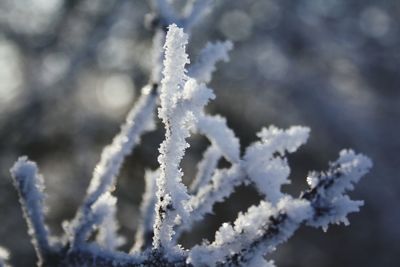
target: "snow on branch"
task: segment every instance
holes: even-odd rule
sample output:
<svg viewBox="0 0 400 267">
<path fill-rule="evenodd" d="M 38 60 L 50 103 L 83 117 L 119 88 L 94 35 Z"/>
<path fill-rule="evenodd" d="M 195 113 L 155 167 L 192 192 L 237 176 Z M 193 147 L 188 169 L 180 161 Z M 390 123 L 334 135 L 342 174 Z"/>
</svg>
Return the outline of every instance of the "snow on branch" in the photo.
<svg viewBox="0 0 400 267">
<path fill-rule="evenodd" d="M 68 231 L 75 232 L 75 235 L 70 236 L 72 244 L 76 244 L 75 239 L 83 241 L 81 238 L 77 238 L 78 232 L 76 229 L 81 228 L 89 222 L 93 212 L 92 206 L 100 197 L 114 189 L 116 178 L 126 157 L 131 153 L 134 147 L 140 140 L 142 134 L 154 128 L 153 111 L 156 104 L 156 95 L 152 93 L 150 88 L 144 88 L 141 96 L 137 103 L 127 116 L 126 123 L 122 126 L 119 134 L 113 139 L 112 144 L 104 148 L 100 161 L 95 168 L 87 193 L 87 195 L 81 208 L 74 220 L 68 227 L 73 228 Z"/>
<path fill-rule="evenodd" d="M 125 238 L 118 235 L 119 226 L 116 215 L 117 210 L 116 205 L 117 200 L 113 197 L 107 195 L 109 194 L 104 194 L 102 197 L 108 198 L 108 206 L 104 207 L 109 210 L 106 211 L 106 216 L 104 217 L 102 222 L 98 225 L 98 232 L 96 238 L 97 243 L 102 247 L 110 251 L 115 250 L 125 243 Z"/>
<path fill-rule="evenodd" d="M 194 78 L 200 82 L 209 83 L 212 77 L 212 73 L 216 70 L 216 66 L 217 62 L 222 61 L 226 62 L 229 61 L 228 53 L 233 47 L 233 43 L 229 41 L 224 42 L 208 43 L 201 51 L 196 62 L 188 70 L 188 75 Z"/>
<path fill-rule="evenodd" d="M 289 182 L 290 169 L 285 154 L 294 152 L 307 141 L 310 129 L 296 125 L 284 131 L 273 126 L 261 130 L 257 135 L 260 139 L 246 148 L 242 157 L 240 142 L 224 117 L 205 113 L 204 107 L 216 95 L 203 83 L 210 82 L 217 61 L 228 61 L 228 52 L 232 47 L 231 42 L 207 44 L 200 54 L 198 62 L 186 70 L 189 59 L 186 50 L 188 35 L 174 23 L 167 30 L 166 23 L 174 22 L 185 27 L 186 31 L 206 12 L 214 0 L 190 0 L 179 18 L 172 2 L 167 0 L 154 0 L 153 5 L 160 20 L 153 41 L 153 67 L 149 84 L 144 89 L 134 108 L 130 111 L 120 132 L 103 151 L 100 160 L 95 169 L 83 203 L 73 220 L 64 226 L 65 236 L 55 245 L 51 244 L 44 218 L 43 180 L 35 164 L 24 157 L 18 159 L 11 171 L 29 229 L 39 260 L 39 266 L 80 267 L 121 267 L 144 266 L 152 267 L 259 266 L 273 267 L 274 263 L 264 258 L 278 245 L 288 240 L 302 224 L 325 229 L 332 223 L 348 223 L 347 214 L 358 211 L 363 201 L 354 201 L 346 194 L 373 165 L 368 158 L 351 150 L 343 150 L 326 172 L 311 172 L 306 179 L 311 188 L 296 198 L 281 192 L 281 186 Z M 146 171 L 146 187 L 141 208 L 141 219 L 136 235 L 135 245 L 129 253 L 117 251 L 123 240 L 118 235 L 118 223 L 116 219 L 116 198 L 112 195 L 118 175 L 126 156 L 130 154 L 144 133 L 154 128 L 153 114 L 159 102 L 158 115 L 165 128 L 165 140 L 160 144 L 158 161 L 160 165 L 158 171 Z M 234 223 L 224 223 L 215 234 L 215 239 L 212 243 L 206 242 L 190 249 L 182 248 L 178 242 L 180 234 L 213 210 L 215 203 L 224 201 L 242 184 L 254 186 L 264 198 L 259 204 L 249 207 L 247 211 L 238 215 Z M 187 140 L 193 132 L 204 135 L 211 142 L 198 166 L 198 172 L 191 185 L 189 193 L 182 181 L 181 161 L 189 145 Z M 229 168 L 218 168 L 218 161 L 223 157 L 231 164 Z M 0 266 L 5 264 L 6 254 L 0 248 Z M 161 48 L 165 38 L 165 45 Z"/>
<path fill-rule="evenodd" d="M 141 218 L 137 231 L 136 230 L 135 244 L 131 251 L 139 251 L 147 249 L 151 247 L 153 236 L 153 228 L 155 216 L 155 207 L 157 199 L 156 196 L 157 187 L 156 186 L 156 180 L 160 175 L 160 170 L 158 169 L 154 171 L 146 170 L 145 175 L 145 190 L 140 208 L 141 214 L 140 218 Z"/>
<path fill-rule="evenodd" d="M 196 123 L 200 111 L 203 107 L 213 95 L 209 89 L 186 76 L 185 65 L 190 62 L 185 51 L 185 47 L 188 41 L 188 36 L 174 24 L 170 26 L 166 37 L 164 67 L 163 73 L 164 77 L 161 82 L 161 88 L 160 92 L 161 106 L 159 110 L 159 116 L 162 120 L 166 129 L 165 140 L 161 145 L 159 151 L 160 175 L 157 181 L 157 192 L 156 219 L 154 227 L 154 237 L 153 244 L 156 249 L 174 250 L 172 241 L 173 231 L 173 226 L 176 220 L 181 220 L 185 221 L 188 217 L 191 208 L 186 204 L 189 198 L 185 185 L 181 182 L 183 174 L 179 167 L 182 158 L 185 150 L 189 146 L 186 140 L 190 135 L 190 131 Z"/>
<path fill-rule="evenodd" d="M 296 151 L 299 147 L 307 141 L 309 134 L 309 127 L 293 126 L 285 131 L 272 126 L 268 128 L 264 128 L 257 134 L 261 141 L 256 142 L 248 147 L 246 150 L 244 158 L 244 165 L 251 181 L 255 183 L 257 190 L 266 197 L 266 199 L 276 204 L 283 195 L 281 192 L 281 185 L 291 182 L 287 179 L 290 173 L 290 169 L 284 156 L 286 151 L 291 153 Z"/>
<path fill-rule="evenodd" d="M 91 206 L 91 210 L 85 218 L 85 220 L 74 229 L 74 233 L 70 234 L 75 236 L 74 237 L 72 245 L 73 248 L 79 248 L 80 245 L 84 244 L 89 237 L 95 229 L 99 228 L 101 224 L 105 222 L 105 220 L 113 214 L 115 209 L 116 202 L 116 198 L 109 193 L 105 193 Z M 114 229 L 108 229 L 111 231 Z M 107 245 L 106 243 L 103 244 Z"/>
<path fill-rule="evenodd" d="M 371 161 L 365 156 L 356 154 L 352 151 L 344 150 L 337 161 L 333 163 L 327 172 L 318 174 L 314 173 L 307 178 L 311 187 L 297 199 L 286 196 L 280 199 L 276 206 L 262 200 L 258 206 L 251 206 L 247 212 L 238 216 L 233 225 L 227 223 L 223 224 L 217 232 L 213 243 L 196 246 L 191 250 L 188 261 L 196 266 L 245 266 L 257 255 L 264 255 L 274 250 L 276 246 L 286 241 L 302 223 L 317 227 L 321 226 L 325 228 L 331 223 L 342 223 L 349 224 L 346 217 L 348 213 L 358 211 L 359 202 L 350 200 L 348 196 L 344 195 L 345 191 L 353 189 L 353 185 L 372 167 Z"/>
<path fill-rule="evenodd" d="M 322 227 L 325 231 L 330 223 L 334 223 L 338 224 L 341 222 L 348 226 L 347 214 L 353 212 L 359 211 L 359 207 L 363 205 L 363 201 L 353 201 L 345 194 L 347 190 L 354 190 L 354 184 L 372 168 L 372 163 L 369 158 L 361 154 L 356 154 L 351 150 L 342 150 L 337 161 L 330 164 L 330 168 L 325 172 L 313 172 L 308 175 L 307 181 L 311 188 L 301 196 L 303 199 L 307 199 L 311 204 L 315 212 L 314 216 L 308 220 L 307 224 L 316 227 Z"/>
<path fill-rule="evenodd" d="M 246 213 L 240 214 L 235 221 L 233 226 L 225 222 L 217 232 L 215 236 L 215 240 L 212 244 L 199 246 L 193 248 L 189 257 L 189 261 L 196 265 L 215 266 L 218 264 L 221 266 L 245 266 L 256 254 L 261 253 L 264 255 L 269 252 L 278 244 L 288 239 L 293 233 L 300 222 L 311 215 L 311 209 L 309 203 L 303 200 L 295 200 L 288 198 L 284 198 L 278 204 L 276 208 L 269 203 L 262 200 L 258 206 L 251 206 Z"/>
<path fill-rule="evenodd" d="M 156 96 L 152 93 L 150 88 L 143 88 L 144 92 L 134 107 L 129 113 L 127 117 L 126 122 L 121 128 L 120 133 L 113 139 L 112 143 L 103 150 L 100 161 L 95 168 L 88 190 L 86 199 L 83 205 L 85 207 L 89 207 L 103 194 L 111 190 L 115 184 L 115 178 L 118 175 L 126 156 L 130 154 L 134 148 L 140 141 L 141 134 L 154 129 L 153 110 L 155 106 Z"/>
<path fill-rule="evenodd" d="M 189 229 L 193 223 L 202 219 L 205 214 L 212 213 L 215 203 L 223 201 L 233 193 L 236 187 L 244 183 L 254 183 L 257 190 L 275 205 L 283 195 L 280 191 L 281 184 L 290 183 L 287 179 L 290 169 L 284 156 L 285 152 L 293 152 L 308 139 L 309 129 L 305 127 L 298 126 L 294 126 L 285 131 L 272 126 L 262 129 L 258 135 L 262 140 L 251 145 L 247 148 L 243 161 L 239 157 L 239 142 L 230 129 L 226 126 L 226 122 L 223 118 L 207 116 L 206 123 L 201 124 L 201 119 L 198 126 L 203 127 L 204 133 L 212 140 L 218 140 L 215 144 L 222 148 L 221 151 L 227 151 L 223 154 L 232 156 L 225 156 L 233 165 L 228 169 L 216 169 L 207 171 L 213 173 L 207 184 L 203 185 L 189 201 L 192 208 L 190 219 L 184 224 L 180 224 L 177 228 L 178 235 L 183 231 Z M 214 136 L 218 137 L 213 139 Z"/>
<path fill-rule="evenodd" d="M 210 140 L 212 144 L 218 147 L 225 158 L 232 163 L 238 163 L 240 160 L 240 145 L 239 140 L 234 133 L 227 125 L 226 119 L 224 117 L 217 115 L 212 116 L 210 115 L 205 115 L 200 117 L 198 123 L 197 122 L 198 131 L 206 136 Z"/>
<path fill-rule="evenodd" d="M 200 190 L 199 189 L 204 187 L 212 178 L 213 173 L 214 173 L 218 163 L 218 161 L 221 157 L 222 156 L 220 150 L 214 145 L 210 145 L 206 150 L 203 155 L 203 158 L 199 163 L 197 167 L 198 169 L 196 176 L 192 182 L 190 186 L 190 190 L 192 193 L 196 193 Z"/>
<path fill-rule="evenodd" d="M 34 245 L 36 252 L 39 257 L 39 262 L 42 262 L 47 254 L 51 253 L 52 249 L 49 238 L 49 231 L 45 223 L 44 218 L 45 209 L 44 202 L 44 193 L 43 195 L 44 184 L 43 177 L 38 172 L 37 165 L 33 162 L 28 160 L 28 158 L 24 156 L 19 158 L 18 160 L 10 170 L 11 172 L 14 183 L 19 195 L 19 199 L 21 204 L 25 219 L 27 222 L 33 245 Z"/>
<path fill-rule="evenodd" d="M 192 196 L 189 201 L 189 204 L 192 210 L 189 219 L 183 224 L 179 222 L 177 226 L 178 228 L 177 233 L 180 234 L 185 230 L 190 229 L 194 223 L 204 218 L 204 215 L 213 213 L 213 207 L 217 202 L 222 202 L 234 192 L 235 188 L 245 182 L 246 176 L 241 167 L 240 164 L 234 164 L 228 169 L 216 169 L 210 182 L 206 185 L 199 189 L 196 195 Z"/>
<path fill-rule="evenodd" d="M 164 47 L 165 52 L 163 76 L 164 76 L 161 82 L 160 98 L 161 102 L 161 106 L 159 110 L 159 117 L 163 120 L 164 124 L 167 124 L 170 118 L 179 98 L 182 94 L 184 84 L 188 78 L 186 74 L 185 65 L 190 62 L 185 50 L 188 42 L 188 35 L 184 33 L 182 29 L 179 28 L 173 23 L 168 30 Z"/>
</svg>

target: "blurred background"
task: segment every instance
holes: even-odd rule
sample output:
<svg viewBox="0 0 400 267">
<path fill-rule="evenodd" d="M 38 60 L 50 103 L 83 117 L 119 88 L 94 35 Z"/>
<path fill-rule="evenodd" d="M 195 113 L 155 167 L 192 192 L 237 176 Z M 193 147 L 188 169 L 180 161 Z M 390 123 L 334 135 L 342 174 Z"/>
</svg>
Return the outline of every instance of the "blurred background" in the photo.
<svg viewBox="0 0 400 267">
<path fill-rule="evenodd" d="M 285 244 L 280 246 L 272 255 L 279 267 L 322 266 L 326 267 L 383 266 L 399 266 L 400 260 L 400 89 L 400 1 L 338 0 L 295 1 L 289 0 L 252 0 L 230 1 L 217 1 L 211 13 L 193 29 L 189 49 L 193 60 L 207 41 L 231 39 L 235 45 L 230 62 L 219 64 L 211 85 L 218 97 L 208 107 L 210 113 L 224 115 L 241 141 L 242 148 L 256 140 L 255 132 L 271 124 L 284 128 L 294 125 L 306 125 L 312 129 L 310 142 L 288 158 L 292 168 L 292 184 L 284 188 L 295 196 L 307 187 L 305 178 L 309 170 L 323 170 L 335 159 L 342 148 L 352 148 L 371 157 L 375 167 L 357 186 L 351 197 L 366 200 L 360 213 L 350 215 L 351 226 L 333 226 L 325 233 L 318 229 L 303 227 Z M 0 8 L 0 244 L 11 251 L 11 263 L 15 266 L 34 266 L 36 260 L 8 170 L 19 155 L 27 155 L 38 163 L 47 184 L 48 224 L 56 235 L 61 233 L 61 222 L 72 218 L 85 193 L 94 166 L 99 159 L 102 148 L 111 142 L 130 107 L 135 103 L 141 87 L 148 82 L 151 65 L 151 31 L 145 29 L 143 21 L 150 8 L 146 1 L 104 0 L 1 0 Z M 131 246 L 138 221 L 138 211 L 144 186 L 143 178 L 144 170 L 157 168 L 158 147 L 163 139 L 163 129 L 158 121 L 158 130 L 144 136 L 141 144 L 127 160 L 121 173 L 115 193 L 118 197 L 118 215 L 122 233 L 128 238 L 124 250 Z M 260 200 L 254 189 L 242 187 L 225 202 L 216 206 L 214 215 L 210 215 L 181 239 L 187 249 L 203 239 L 213 240 L 213 234 L 222 222 L 233 221 L 239 211 L 243 211 Z M 207 144 L 204 137 L 194 136 L 183 162 L 185 182 L 189 183 L 196 171 L 196 165 Z M 186 2 L 177 0 L 176 5 Z"/>
</svg>

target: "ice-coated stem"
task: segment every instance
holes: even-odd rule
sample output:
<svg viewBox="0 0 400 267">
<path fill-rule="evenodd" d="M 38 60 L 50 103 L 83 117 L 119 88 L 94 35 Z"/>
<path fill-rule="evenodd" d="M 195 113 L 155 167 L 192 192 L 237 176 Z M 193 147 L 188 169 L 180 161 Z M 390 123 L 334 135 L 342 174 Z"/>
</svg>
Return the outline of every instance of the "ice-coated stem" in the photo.
<svg viewBox="0 0 400 267">
<path fill-rule="evenodd" d="M 198 167 L 198 171 L 195 177 L 190 186 L 190 190 L 192 194 L 198 192 L 200 188 L 201 188 L 207 185 L 208 183 L 212 178 L 212 176 L 216 169 L 218 162 L 218 161 L 221 157 L 222 156 L 218 148 L 214 145 L 210 145 L 204 153 L 203 155 L 203 159 L 199 162 Z"/>
<path fill-rule="evenodd" d="M 202 84 L 198 84 L 195 80 L 187 77 L 185 67 L 189 60 L 185 50 L 186 45 L 188 41 L 188 35 L 183 32 L 184 31 L 173 24 L 171 24 L 167 33 L 165 47 L 165 54 L 163 76 L 160 94 L 161 106 L 159 110 L 159 116 L 162 120 L 165 126 L 166 131 L 165 138 L 159 149 L 160 153 L 158 160 L 160 164 L 160 174 L 157 180 L 157 194 L 156 217 L 154 228 L 154 233 L 153 246 L 155 250 L 161 251 L 163 250 L 181 252 L 179 248 L 172 243 L 173 229 L 176 221 L 181 220 L 185 221 L 188 219 L 190 208 L 187 204 L 189 197 L 186 187 L 182 182 L 182 178 L 183 174 L 180 168 L 180 163 L 185 153 L 185 149 L 189 146 L 186 140 L 190 135 L 190 131 L 194 128 L 202 113 L 202 109 L 208 102 L 214 96 L 211 91 Z"/>
<path fill-rule="evenodd" d="M 44 202 L 44 193 L 43 195 L 44 184 L 43 177 L 38 172 L 37 165 L 24 156 L 19 158 L 10 171 L 14 182 L 14 185 L 18 192 L 20 201 L 25 219 L 27 222 L 29 230 L 36 253 L 39 259 L 39 264 L 43 264 L 46 255 L 51 253 L 52 249 L 49 239 L 49 231 L 45 223 L 44 218 L 45 209 Z"/>
<path fill-rule="evenodd" d="M 223 224 L 217 232 L 213 243 L 194 247 L 190 252 L 188 261 L 196 266 L 245 266 L 257 255 L 265 255 L 275 249 L 277 245 L 287 241 L 299 227 L 303 223 L 316 227 L 327 228 L 330 223 L 341 223 L 348 224 L 347 215 L 352 212 L 358 211 L 362 203 L 358 201 L 353 201 L 345 194 L 347 190 L 353 189 L 353 185 L 372 167 L 371 161 L 366 157 L 348 150 L 343 150 L 336 162 L 332 163 L 328 171 L 320 173 L 311 173 L 308 179 L 311 188 L 304 193 L 296 200 L 288 196 L 282 198 L 275 206 L 263 200 L 259 205 L 250 207 L 247 212 L 238 216 L 233 226 L 227 223 Z"/>
<path fill-rule="evenodd" d="M 143 195 L 140 211 L 141 211 L 141 217 L 136 234 L 135 239 L 135 244 L 131 251 L 142 251 L 147 249 L 151 247 L 152 243 L 153 235 L 153 228 L 155 216 L 155 207 L 157 199 L 156 194 L 157 189 L 156 184 L 156 180 L 160 174 L 159 168 L 155 171 L 151 171 L 147 170 L 145 173 L 145 191 Z"/>
<path fill-rule="evenodd" d="M 157 94 L 149 86 L 143 89 L 142 94 L 134 107 L 129 113 L 127 117 L 126 122 L 121 128 L 120 133 L 113 139 L 112 144 L 104 148 L 100 161 L 95 168 L 88 190 L 87 195 L 76 217 L 72 223 L 72 228 L 76 229 L 80 228 L 82 224 L 87 224 L 88 219 L 91 215 L 92 211 L 92 205 L 104 194 L 111 191 L 115 185 L 116 178 L 124 161 L 126 156 L 130 154 L 134 147 L 140 140 L 141 135 L 145 132 L 154 129 L 153 115 L 157 100 Z M 79 233 L 73 230 L 75 237 Z M 74 240 L 70 241 L 75 244 Z"/>
</svg>

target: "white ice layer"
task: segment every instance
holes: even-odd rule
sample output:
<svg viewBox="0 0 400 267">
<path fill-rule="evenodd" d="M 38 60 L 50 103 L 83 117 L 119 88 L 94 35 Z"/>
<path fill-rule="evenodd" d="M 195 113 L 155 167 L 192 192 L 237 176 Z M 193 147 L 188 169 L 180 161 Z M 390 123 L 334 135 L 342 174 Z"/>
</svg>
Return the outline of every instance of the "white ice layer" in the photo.
<svg viewBox="0 0 400 267">
<path fill-rule="evenodd" d="M 281 186 L 290 183 L 288 179 L 290 171 L 286 158 L 284 158 L 286 152 L 293 153 L 303 144 L 307 141 L 309 134 L 309 127 L 293 126 L 286 130 L 282 130 L 272 126 L 268 128 L 264 128 L 257 134 L 261 141 L 256 142 L 249 146 L 246 150 L 244 158 L 244 165 L 251 181 L 255 183 L 257 190 L 264 195 L 266 199 L 275 204 L 283 197 L 283 193 L 281 191 Z"/>
<path fill-rule="evenodd" d="M 160 93 L 161 106 L 159 110 L 159 116 L 162 120 L 166 129 L 165 139 L 159 148 L 160 154 L 158 160 L 160 164 L 160 175 L 157 180 L 157 203 L 156 208 L 157 212 L 155 221 L 153 245 L 158 248 L 169 250 L 174 250 L 174 246 L 172 242 L 172 237 L 174 233 L 173 226 L 177 220 L 186 221 L 189 215 L 190 207 L 187 203 L 189 196 L 186 188 L 182 181 L 183 174 L 180 168 L 180 163 L 183 157 L 185 151 L 190 145 L 185 141 L 190 135 L 190 131 L 194 129 L 204 106 L 214 96 L 211 91 L 202 84 L 198 84 L 195 80 L 187 77 L 185 67 L 189 60 L 184 48 L 187 44 L 188 36 L 174 24 L 170 26 L 166 37 L 164 67 Z"/>
</svg>

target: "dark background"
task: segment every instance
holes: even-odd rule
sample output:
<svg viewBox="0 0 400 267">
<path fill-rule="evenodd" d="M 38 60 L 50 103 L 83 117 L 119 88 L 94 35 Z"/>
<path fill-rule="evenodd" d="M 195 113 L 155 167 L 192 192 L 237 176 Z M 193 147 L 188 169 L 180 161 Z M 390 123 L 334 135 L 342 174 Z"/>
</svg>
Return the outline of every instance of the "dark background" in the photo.
<svg viewBox="0 0 400 267">
<path fill-rule="evenodd" d="M 396 0 L 377 1 L 359 0 L 316 0 L 312 1 L 272 0 L 243 0 L 239 1 L 218 1 L 211 14 L 193 29 L 189 49 L 193 60 L 205 42 L 229 39 L 236 44 L 229 63 L 219 64 L 211 85 L 218 97 L 208 107 L 210 113 L 222 114 L 240 139 L 243 148 L 256 139 L 255 132 L 271 124 L 284 128 L 293 125 L 305 125 L 313 129 L 308 144 L 289 157 L 292 183 L 284 189 L 297 196 L 306 186 L 305 178 L 309 170 L 322 170 L 335 159 L 342 148 L 352 148 L 371 157 L 375 167 L 356 187 L 352 198 L 366 200 L 360 213 L 350 215 L 351 226 L 331 226 L 327 233 L 303 226 L 288 243 L 280 246 L 272 256 L 279 267 L 310 266 L 343 267 L 366 266 L 398 266 L 400 259 L 400 182 L 399 178 L 400 152 L 400 77 L 399 72 L 400 50 L 400 2 Z M 84 196 L 93 168 L 98 160 L 102 149 L 118 131 L 125 115 L 148 80 L 151 66 L 151 32 L 144 28 L 143 21 L 149 7 L 146 1 L 44 0 L 1 0 L 0 8 L 0 244 L 11 251 L 11 262 L 15 266 L 34 266 L 35 257 L 8 170 L 19 155 L 27 155 L 38 163 L 46 181 L 49 225 L 54 233 L 61 233 L 61 222 L 72 218 L 76 208 Z M 131 247 L 138 219 L 138 210 L 144 185 L 143 178 L 144 168 L 157 168 L 158 147 L 163 138 L 162 126 L 158 122 L 158 130 L 144 136 L 142 143 L 126 161 L 115 193 L 118 197 L 118 218 L 128 243 L 123 249 Z M 215 212 L 182 238 L 183 245 L 189 247 L 205 238 L 212 240 L 214 232 L 222 222 L 234 220 L 237 213 L 260 200 L 253 188 L 241 188 L 224 204 L 217 204 Z M 185 181 L 189 182 L 206 143 L 204 137 L 194 136 L 183 163 Z"/>
</svg>

